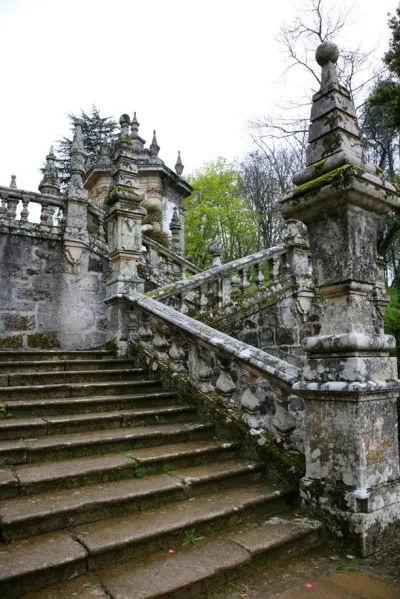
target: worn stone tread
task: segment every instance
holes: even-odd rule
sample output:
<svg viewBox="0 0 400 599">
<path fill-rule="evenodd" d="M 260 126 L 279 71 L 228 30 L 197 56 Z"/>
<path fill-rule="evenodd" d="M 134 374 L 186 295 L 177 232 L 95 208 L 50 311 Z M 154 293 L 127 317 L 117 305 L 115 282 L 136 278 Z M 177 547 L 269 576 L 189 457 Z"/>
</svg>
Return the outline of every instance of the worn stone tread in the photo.
<svg viewBox="0 0 400 599">
<path fill-rule="evenodd" d="M 1 500 L 10 498 L 15 496 L 18 492 L 18 487 L 19 485 L 18 480 L 15 474 L 11 468 L 0 468 L 0 498 Z"/>
<path fill-rule="evenodd" d="M 0 519 L 3 530 L 7 531 L 13 526 L 24 524 L 34 526 L 37 522 L 52 518 L 73 518 L 77 513 L 90 512 L 89 521 L 98 520 L 101 516 L 101 510 L 115 504 L 120 504 L 129 502 L 137 502 L 141 499 L 154 495 L 182 491 L 177 495 L 184 499 L 183 483 L 177 478 L 164 474 L 143 477 L 109 483 L 85 486 L 77 489 L 16 498 L 8 501 L 3 501 L 0 505 Z M 60 525 L 67 526 L 71 524 L 71 520 Z"/>
<path fill-rule="evenodd" d="M 146 370 L 141 368 L 122 368 L 107 369 L 83 370 L 77 370 L 41 372 L 33 372 L 25 373 L 23 372 L 11 373 L 7 375 L 2 374 L 2 377 L 7 376 L 9 387 L 16 387 L 21 386 L 25 387 L 39 385 L 56 384 L 60 384 L 64 383 L 69 384 L 88 382 L 105 382 L 103 380 L 115 382 L 115 379 L 119 380 L 123 379 L 129 381 L 137 377 L 146 373 Z"/>
<path fill-rule="evenodd" d="M 138 543 L 173 533 L 185 528 L 198 526 L 216 519 L 234 514 L 276 498 L 276 488 L 270 485 L 253 485 L 245 489 L 235 488 L 225 491 L 198 496 L 189 500 L 166 506 L 134 515 L 108 519 L 74 528 L 74 535 L 88 550 L 91 556 L 115 549 L 121 549 L 129 545 Z"/>
<path fill-rule="evenodd" d="M 227 571 L 239 569 L 250 560 L 250 553 L 234 543 L 224 539 L 213 539 L 173 554 L 163 553 L 152 557 L 141 563 L 129 562 L 119 567 L 100 570 L 98 574 L 100 580 L 110 594 L 115 599 L 147 599 L 159 597 L 170 597 L 175 592 L 182 591 L 208 579 L 217 577 Z"/>
<path fill-rule="evenodd" d="M 72 490 L 44 493 L 32 496 L 24 496 L 5 501 L 0 504 L 0 519 L 3 529 L 23 523 L 28 523 L 78 511 L 82 512 L 90 508 L 95 512 L 110 504 L 136 500 L 146 496 L 181 490 L 183 499 L 183 490 L 190 495 L 190 487 L 195 483 L 218 480 L 228 476 L 233 477 L 249 471 L 254 471 L 257 465 L 252 463 L 244 463 L 232 460 L 221 463 L 215 463 L 187 468 L 179 469 L 167 474 L 153 475 L 138 479 L 117 481 L 91 485 Z M 18 481 L 11 471 L 4 471 L 4 478 L 15 481 L 18 486 Z M 0 486 L 2 471 L 0 471 Z M 187 476 L 190 471 L 191 477 Z"/>
<path fill-rule="evenodd" d="M 56 356 L 62 359 L 61 356 L 67 356 L 67 360 L 86 359 L 90 358 L 95 359 L 101 359 L 105 357 L 109 358 L 115 356 L 115 352 L 111 350 L 67 350 L 60 349 L 56 350 L 30 350 L 26 351 L 22 350 L 0 350 L 0 361 L 20 362 L 26 360 L 31 361 L 38 356 L 40 359 L 48 357 L 49 358 Z"/>
<path fill-rule="evenodd" d="M 240 568 L 246 564 L 256 555 L 287 546 L 288 551 L 293 550 L 295 542 L 306 542 L 309 537 L 318 533 L 321 524 L 310 521 L 286 521 L 276 518 L 272 518 L 262 524 L 258 522 L 252 525 L 243 525 L 235 530 L 204 541 L 171 554 L 164 552 L 152 556 L 141 562 L 129 561 L 119 566 L 101 569 L 96 573 L 103 586 L 114 599 L 147 599 L 183 597 L 196 597 L 216 579 L 237 578 L 240 573 Z"/>
<path fill-rule="evenodd" d="M 15 471 L 22 487 L 28 491 L 31 484 L 34 488 L 38 482 L 42 485 L 64 481 L 76 482 L 81 478 L 92 476 L 98 473 L 105 477 L 109 472 L 113 472 L 118 469 L 132 469 L 132 459 L 119 454 L 107 454 L 102 456 L 78 458 L 35 464 L 27 464 L 16 466 Z M 211 440 L 172 444 L 168 444 L 161 446 L 133 450 L 129 452 L 136 460 L 143 464 L 158 461 L 165 461 L 182 456 L 206 455 L 231 449 L 234 444 Z"/>
<path fill-rule="evenodd" d="M 20 540 L 0 546 L 0 595 L 5 597 L 14 596 L 8 592 L 8 586 L 17 579 L 29 575 L 37 577 L 44 571 L 69 564 L 74 566 L 75 575 L 85 573 L 87 553 L 80 543 L 76 542 L 68 532 L 56 532 Z"/>
<path fill-rule="evenodd" d="M 9 407 L 10 412 L 19 408 L 34 408 L 39 409 L 48 406 L 62 406 L 67 405 L 71 406 L 71 412 L 74 412 L 75 408 L 81 404 L 94 405 L 98 403 L 119 403 L 120 407 L 122 403 L 126 404 L 126 402 L 144 399 L 148 401 L 159 399 L 165 399 L 178 396 L 175 391 L 164 391 L 150 390 L 146 393 L 129 394 L 112 396 L 103 396 L 73 397 L 41 399 L 12 399 L 7 402 Z"/>
<path fill-rule="evenodd" d="M 18 361 L 0 361 L 0 373 L 9 372 L 22 374 L 35 372 L 39 373 L 49 371 L 55 372 L 56 371 L 66 372 L 73 371 L 85 371 L 87 366 L 92 367 L 97 370 L 107 369 L 107 366 L 119 366 L 120 368 L 126 365 L 133 365 L 135 361 L 131 358 L 126 359 L 91 359 L 70 360 L 66 359 L 54 360 L 34 360 L 30 361 L 26 360 Z"/>
<path fill-rule="evenodd" d="M 183 404 L 179 405 L 175 405 L 163 407 L 156 407 L 125 409 L 121 408 L 120 410 L 108 412 L 93 412 L 86 414 L 66 414 L 49 416 L 44 418 L 47 422 L 54 424 L 57 423 L 79 421 L 92 420 L 97 419 L 101 420 L 105 418 L 129 417 L 138 417 L 150 415 L 157 415 L 173 413 L 177 413 L 189 410 L 193 410 L 196 408 Z"/>
<path fill-rule="evenodd" d="M 110 595 L 103 590 L 101 585 L 96 576 L 92 572 L 64 583 L 62 583 L 36 592 L 24 594 L 23 599 L 110 599 Z"/>
</svg>

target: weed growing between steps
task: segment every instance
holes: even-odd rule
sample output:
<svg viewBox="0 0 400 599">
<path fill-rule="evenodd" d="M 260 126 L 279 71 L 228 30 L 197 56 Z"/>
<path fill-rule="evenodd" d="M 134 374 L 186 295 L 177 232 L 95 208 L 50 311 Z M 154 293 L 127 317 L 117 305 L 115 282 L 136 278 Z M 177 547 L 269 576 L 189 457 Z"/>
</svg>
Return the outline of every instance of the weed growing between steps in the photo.
<svg viewBox="0 0 400 599">
<path fill-rule="evenodd" d="M 3 403 L 0 407 L 0 420 L 9 418 L 13 415 L 9 412 L 9 407 L 7 403 Z"/>
</svg>

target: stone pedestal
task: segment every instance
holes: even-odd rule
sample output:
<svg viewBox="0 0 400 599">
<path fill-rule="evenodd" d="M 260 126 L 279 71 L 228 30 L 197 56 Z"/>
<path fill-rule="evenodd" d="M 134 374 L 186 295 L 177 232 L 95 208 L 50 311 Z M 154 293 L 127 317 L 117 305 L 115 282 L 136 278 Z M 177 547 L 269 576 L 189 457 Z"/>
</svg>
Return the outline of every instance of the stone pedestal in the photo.
<svg viewBox="0 0 400 599">
<path fill-rule="evenodd" d="M 322 67 L 322 89 L 313 97 L 307 167 L 293 179 L 301 184 L 281 201 L 283 217 L 299 219 L 307 225 L 314 272 L 325 307 L 322 315 L 320 336 L 306 338 L 303 343 L 308 358 L 303 370 L 303 380 L 293 385 L 293 391 L 304 399 L 306 472 L 301 484 L 301 495 L 306 508 L 326 522 L 329 528 L 345 539 L 347 547 L 351 546 L 363 556 L 393 543 L 400 529 L 400 490 L 398 436 L 396 401 L 400 389 L 395 358 L 388 356 L 395 346 L 394 338 L 383 333 L 383 318 L 385 301 L 380 272 L 377 262 L 377 225 L 379 216 L 400 205 L 395 188 L 378 177 L 374 166 L 365 162 L 355 111 L 348 92 L 338 84 L 335 68 L 338 53 L 335 44 L 325 43 L 317 51 L 317 59 Z"/>
</svg>

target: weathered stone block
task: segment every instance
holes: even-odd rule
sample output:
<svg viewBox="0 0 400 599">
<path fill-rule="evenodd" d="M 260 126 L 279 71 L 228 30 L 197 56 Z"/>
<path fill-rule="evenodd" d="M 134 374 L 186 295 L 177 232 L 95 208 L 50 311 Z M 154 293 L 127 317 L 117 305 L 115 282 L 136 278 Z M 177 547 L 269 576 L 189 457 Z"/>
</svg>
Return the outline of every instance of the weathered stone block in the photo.
<svg viewBox="0 0 400 599">
<path fill-rule="evenodd" d="M 23 343 L 23 339 L 22 335 L 11 335 L 13 336 L 9 336 L 0 338 L 0 348 L 9 349 L 19 349 L 22 347 Z"/>
<path fill-rule="evenodd" d="M 35 327 L 35 320 L 34 316 L 25 316 L 18 314 L 8 314 L 4 316 L 4 324 L 5 330 L 12 331 L 20 331 L 33 330 Z"/>
<path fill-rule="evenodd" d="M 60 344 L 55 333 L 37 333 L 28 335 L 27 340 L 28 346 L 33 349 L 41 349 L 45 350 L 48 349 L 52 349 L 60 347 Z"/>
</svg>

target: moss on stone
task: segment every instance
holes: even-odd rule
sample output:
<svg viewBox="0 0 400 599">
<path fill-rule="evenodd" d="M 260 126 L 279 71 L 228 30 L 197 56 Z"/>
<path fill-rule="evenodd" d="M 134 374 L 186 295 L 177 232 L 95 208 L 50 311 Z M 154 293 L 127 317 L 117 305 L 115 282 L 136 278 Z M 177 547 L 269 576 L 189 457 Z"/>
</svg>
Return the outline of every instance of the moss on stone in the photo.
<svg viewBox="0 0 400 599">
<path fill-rule="evenodd" d="M 26 271 L 26 272 L 29 276 L 33 276 L 39 274 L 39 271 L 32 269 L 28 268 Z"/>
<path fill-rule="evenodd" d="M 21 334 L 17 335 L 14 335 L 1 338 L 0 339 L 0 348 L 9 349 L 18 349 L 22 347 L 23 343 L 23 338 Z"/>
<path fill-rule="evenodd" d="M 93 272 L 102 272 L 102 265 L 101 260 L 96 259 L 92 257 L 89 257 L 88 267 L 88 271 Z"/>
<path fill-rule="evenodd" d="M 107 341 L 104 346 L 104 349 L 108 351 L 112 351 L 117 352 L 118 348 L 117 344 L 115 339 L 111 339 Z"/>
<path fill-rule="evenodd" d="M 35 321 L 34 316 L 23 316 L 19 314 L 7 314 L 4 318 L 4 325 L 6 330 L 13 331 L 22 331 L 31 330 L 35 328 Z"/>
<path fill-rule="evenodd" d="M 364 170 L 359 168 L 352 165 L 347 164 L 310 181 L 296 187 L 292 194 L 295 196 L 299 196 L 309 192 L 317 189 L 334 181 L 338 179 L 350 170 L 350 174 L 354 173 L 355 174 L 360 175 L 364 174 Z"/>
<path fill-rule="evenodd" d="M 28 335 L 27 340 L 28 345 L 30 348 L 47 350 L 45 349 L 52 349 L 60 347 L 60 344 L 55 333 L 47 332 L 43 333 L 37 333 Z"/>
</svg>

